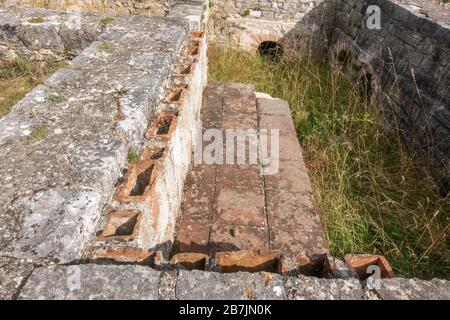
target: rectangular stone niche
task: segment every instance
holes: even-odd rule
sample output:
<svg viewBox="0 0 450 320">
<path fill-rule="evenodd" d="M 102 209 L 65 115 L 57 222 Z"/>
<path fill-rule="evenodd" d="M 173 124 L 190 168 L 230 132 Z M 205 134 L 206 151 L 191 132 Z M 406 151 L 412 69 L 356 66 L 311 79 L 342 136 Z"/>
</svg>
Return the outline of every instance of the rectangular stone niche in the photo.
<svg viewBox="0 0 450 320">
<path fill-rule="evenodd" d="M 154 192 L 154 184 L 158 169 L 153 160 L 143 160 L 130 165 L 129 170 L 128 170 L 123 182 L 117 189 L 116 195 L 116 199 L 121 202 L 137 202 L 148 201 Z"/>
<path fill-rule="evenodd" d="M 108 217 L 104 228 L 102 232 L 98 238 L 100 240 L 111 240 L 126 241 L 130 241 L 137 237 L 139 233 L 141 222 L 142 216 L 140 210 L 132 210 L 128 211 L 117 211 L 110 213 Z"/>
<path fill-rule="evenodd" d="M 187 85 L 183 86 L 176 87 L 170 90 L 170 92 L 164 101 L 167 104 L 181 104 L 186 100 L 186 96 L 188 87 Z"/>
<path fill-rule="evenodd" d="M 191 32 L 191 37 L 196 38 L 202 38 L 204 36 L 204 32 L 198 31 L 196 32 Z"/>
<path fill-rule="evenodd" d="M 143 151 L 141 158 L 143 160 L 163 160 L 168 154 L 168 149 L 165 147 L 145 147 Z"/>
<path fill-rule="evenodd" d="M 179 253 L 174 255 L 170 261 L 170 266 L 172 269 L 195 270 L 193 269 L 200 270 L 207 270 L 209 263 L 209 256 L 205 254 L 199 253 Z"/>
<path fill-rule="evenodd" d="M 332 277 L 334 272 L 336 271 L 336 267 L 334 263 L 330 258 L 329 254 L 320 254 L 308 255 L 304 252 L 300 252 L 288 257 L 283 257 L 282 263 L 281 274 L 301 274 L 307 276 L 311 276 L 321 278 L 327 278 Z"/>
<path fill-rule="evenodd" d="M 347 254 L 344 258 L 345 262 L 348 266 L 351 271 L 362 281 L 367 279 L 372 274 L 369 269 L 370 266 L 377 266 L 380 270 L 380 278 L 393 278 L 394 274 L 391 267 L 386 258 L 380 255 L 364 254 L 357 254 L 359 255 L 351 254 Z"/>
<path fill-rule="evenodd" d="M 199 50 L 198 46 L 193 46 L 188 49 L 189 55 L 193 56 L 197 56 L 199 52 Z"/>
<path fill-rule="evenodd" d="M 169 112 L 167 113 L 163 113 L 161 114 L 151 121 L 150 125 L 145 135 L 146 138 L 149 139 L 156 137 L 158 137 L 164 140 L 170 140 L 177 126 L 178 116 L 178 112 Z M 181 97 L 182 92 L 177 92 L 173 98 L 175 102 Z"/>
<path fill-rule="evenodd" d="M 193 73 L 195 69 L 196 63 L 197 62 L 193 62 L 187 65 L 183 65 L 181 68 L 180 74 L 183 75 L 188 75 Z"/>
<path fill-rule="evenodd" d="M 281 252 L 276 251 L 241 250 L 243 251 L 220 252 L 215 255 L 214 267 L 214 271 L 225 273 L 230 273 L 242 271 L 245 272 L 260 272 L 262 271 L 274 273 L 280 273 L 281 269 Z"/>
</svg>

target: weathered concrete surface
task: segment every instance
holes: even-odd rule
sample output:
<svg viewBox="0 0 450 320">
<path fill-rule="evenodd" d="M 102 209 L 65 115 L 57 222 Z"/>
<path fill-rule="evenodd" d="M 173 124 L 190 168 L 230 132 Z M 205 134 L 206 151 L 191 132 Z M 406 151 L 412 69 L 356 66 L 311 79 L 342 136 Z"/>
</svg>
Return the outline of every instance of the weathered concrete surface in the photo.
<svg viewBox="0 0 450 320">
<path fill-rule="evenodd" d="M 98 217 L 98 212 L 102 209 L 100 195 L 95 189 L 83 187 L 74 187 L 69 189 L 65 188 L 51 188 L 37 193 L 32 196 L 20 198 L 1 218 L 7 221 L 11 219 L 10 214 L 17 214 L 23 218 L 21 226 L 2 226 L 11 233 L 3 235 L 2 244 L 6 244 L 3 250 L 12 256 L 19 257 L 44 257 L 54 259 L 58 261 L 69 261 L 81 256 L 84 244 L 92 232 Z"/>
<path fill-rule="evenodd" d="M 66 266 L 51 266 L 36 268 L 27 279 L 30 270 L 16 271 L 16 281 L 10 288 L 21 282 L 24 288 L 14 294 L 20 299 L 166 299 L 195 300 L 217 299 L 240 300 L 276 300 L 280 299 L 303 300 L 343 299 L 348 300 L 373 299 L 450 299 L 450 282 L 443 280 L 424 281 L 415 279 L 406 279 L 398 278 L 381 280 L 381 290 L 367 290 L 357 279 L 325 279 L 301 276 L 296 277 L 292 276 L 282 278 L 279 274 L 262 272 L 256 273 L 239 272 L 226 274 L 201 271 L 157 271 L 148 267 L 133 265 L 106 265 L 85 264 Z M 0 262 L 9 263 L 5 259 Z"/>
<path fill-rule="evenodd" d="M 446 300 L 450 299 L 450 286 L 448 281 L 438 279 L 434 279 L 430 281 L 416 279 L 396 278 L 391 279 L 380 279 L 380 289 L 375 290 L 377 294 L 381 299 L 386 300 Z"/>
<path fill-rule="evenodd" d="M 100 19 L 98 14 L 78 14 L 40 9 L 29 9 L 25 10 L 19 7 L 2 5 L 0 8 L 0 60 L 11 60 L 20 56 L 24 57 L 30 60 L 61 60 L 75 56 L 79 54 L 95 40 L 97 39 L 104 29 L 100 23 Z"/>
<path fill-rule="evenodd" d="M 217 299 L 240 300 L 276 300 L 285 299 L 286 296 L 280 275 L 265 273 L 246 273 L 240 272 L 232 274 L 209 273 L 200 271 L 183 271 L 179 273 L 176 289 L 176 295 L 177 299 L 186 300 L 202 300 Z"/>
<path fill-rule="evenodd" d="M 120 300 L 124 299 L 131 300 L 154 300 L 158 299 L 158 289 L 160 276 L 160 272 L 141 266 L 113 266 L 89 264 L 91 265 L 55 266 L 35 269 L 21 292 L 19 299 L 81 300 L 85 299 L 92 300 L 102 300 L 107 299 Z"/>
<path fill-rule="evenodd" d="M 295 300 L 359 300 L 364 298 L 365 293 L 359 281 L 355 279 L 323 279 L 312 277 L 308 277 L 300 275 L 298 278 L 294 277 L 290 277 L 284 280 L 284 284 L 288 299 Z"/>
<path fill-rule="evenodd" d="M 27 278 L 31 273 L 33 269 L 33 265 L 27 261 L 23 259 L 19 259 L 6 257 L 0 257 L 0 300 L 11 299 L 16 297 L 17 290 L 24 284 Z"/>
<path fill-rule="evenodd" d="M 203 30 L 206 24 L 208 12 L 208 7 L 209 7 L 207 2 L 198 0 L 199 1 L 177 1 L 171 6 L 167 17 L 182 17 L 188 20 L 190 27 L 191 31 Z"/>
<path fill-rule="evenodd" d="M 180 19 L 154 18 L 135 16 L 117 16 L 110 21 L 100 37 L 69 64 L 68 68 L 59 70 L 41 86 L 37 87 L 15 106 L 11 113 L 2 118 L 2 129 L 0 156 L 1 163 L 0 174 L 3 179 L 0 196 L 0 208 L 1 254 L 13 257 L 50 258 L 60 261 L 69 261 L 80 258 L 88 237 L 93 233 L 102 208 L 111 197 L 114 185 L 125 167 L 128 150 L 132 147 L 137 151 L 141 147 L 143 134 L 147 127 L 149 118 L 164 94 L 185 43 L 188 30 L 187 23 Z M 17 20 L 23 19 L 22 14 L 28 18 L 30 14 L 18 9 Z M 54 12 L 38 11 L 46 18 L 54 16 Z M 11 134 L 14 130 L 21 134 Z"/>
</svg>

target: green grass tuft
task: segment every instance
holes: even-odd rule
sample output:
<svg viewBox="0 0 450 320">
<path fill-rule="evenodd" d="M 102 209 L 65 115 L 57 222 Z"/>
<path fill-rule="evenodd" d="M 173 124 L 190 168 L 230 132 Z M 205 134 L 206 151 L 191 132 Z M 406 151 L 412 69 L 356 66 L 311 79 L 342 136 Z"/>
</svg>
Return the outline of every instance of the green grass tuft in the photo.
<svg viewBox="0 0 450 320">
<path fill-rule="evenodd" d="M 115 89 L 113 92 L 114 95 L 121 96 L 126 95 L 129 91 L 129 89 L 122 87 L 121 88 Z"/>
<path fill-rule="evenodd" d="M 312 182 L 315 196 L 321 211 L 321 217 L 332 254 L 341 257 L 347 253 L 376 253 L 385 255 L 398 275 L 429 279 L 435 277 L 450 279 L 450 251 L 446 239 L 449 229 L 450 199 L 441 199 L 438 188 L 431 178 L 425 166 L 398 142 L 397 138 L 387 135 L 370 108 L 360 96 L 357 86 L 339 70 L 332 68 L 328 62 L 300 57 L 271 62 L 256 55 L 233 49 L 215 50 L 213 46 L 210 53 L 209 79 L 226 82 L 253 83 L 257 90 L 288 101 L 292 110 L 292 114 Z"/>
<path fill-rule="evenodd" d="M 138 161 L 139 159 L 139 155 L 134 149 L 130 149 L 128 153 L 128 162 L 130 163 L 134 163 Z"/>
<path fill-rule="evenodd" d="M 55 94 L 50 94 L 44 99 L 47 101 L 57 103 L 61 103 L 67 101 L 67 98 L 64 96 L 59 95 Z"/>
<path fill-rule="evenodd" d="M 27 144 L 31 143 L 34 141 L 42 140 L 48 136 L 49 132 L 48 128 L 43 125 L 35 125 L 34 127 L 33 125 L 32 131 L 30 137 L 24 142 Z"/>
<path fill-rule="evenodd" d="M 114 21 L 114 19 L 110 17 L 104 17 L 106 18 L 102 18 L 100 21 L 100 25 L 103 27 L 105 27 Z"/>
<path fill-rule="evenodd" d="M 37 17 L 39 18 L 33 18 L 28 22 L 35 24 L 40 24 L 44 22 L 44 19 L 41 17 Z"/>
</svg>

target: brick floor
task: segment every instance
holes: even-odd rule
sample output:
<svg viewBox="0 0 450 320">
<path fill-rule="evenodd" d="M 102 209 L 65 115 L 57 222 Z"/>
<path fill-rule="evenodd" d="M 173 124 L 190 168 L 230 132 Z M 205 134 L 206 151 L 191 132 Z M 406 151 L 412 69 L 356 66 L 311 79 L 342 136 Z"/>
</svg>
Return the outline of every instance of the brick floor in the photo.
<svg viewBox="0 0 450 320">
<path fill-rule="evenodd" d="M 279 99 L 256 99 L 253 85 L 235 84 L 226 84 L 214 82 L 209 84 L 205 91 L 202 112 L 203 130 L 213 128 L 221 130 L 228 129 L 252 129 L 263 134 L 262 129 L 279 129 L 280 152 L 272 157 L 279 162 L 279 171 L 272 175 L 263 175 L 261 164 L 248 164 L 248 152 L 246 156 L 247 164 L 209 164 L 195 165 L 189 173 L 186 181 L 180 221 L 176 238 L 179 252 L 196 252 L 214 254 L 221 251 L 260 249 L 277 249 L 287 254 L 303 251 L 310 254 L 317 254 L 327 252 L 327 246 L 323 233 L 320 218 L 315 205 L 310 182 L 287 102 Z M 258 155 L 262 155 L 261 139 L 253 140 L 257 144 Z M 205 147 L 210 142 L 203 142 Z M 269 138 L 269 155 L 271 150 Z M 246 145 L 246 153 L 250 149 Z"/>
</svg>

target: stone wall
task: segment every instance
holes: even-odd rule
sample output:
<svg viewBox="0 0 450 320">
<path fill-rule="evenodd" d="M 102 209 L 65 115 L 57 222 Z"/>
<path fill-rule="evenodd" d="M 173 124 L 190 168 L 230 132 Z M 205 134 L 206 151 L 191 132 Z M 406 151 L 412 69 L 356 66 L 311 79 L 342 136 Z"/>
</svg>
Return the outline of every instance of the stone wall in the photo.
<svg viewBox="0 0 450 320">
<path fill-rule="evenodd" d="M 300 20 L 304 15 L 304 13 L 311 9 L 320 1 L 316 0 L 212 0 L 211 3 L 212 8 L 218 7 L 223 12 L 229 15 L 236 17 L 238 16 L 269 20 Z"/>
<path fill-rule="evenodd" d="M 374 101 L 387 129 L 395 134 L 399 132 L 404 141 L 421 155 L 431 166 L 436 179 L 441 182 L 444 194 L 450 190 L 450 31 L 450 11 L 439 12 L 439 6 L 430 2 L 415 1 L 422 8 L 400 4 L 395 1 L 385 0 L 358 1 L 353 0 L 338 0 L 331 50 L 334 56 L 343 58 L 347 52 L 346 67 L 348 72 L 366 91 L 368 98 Z M 377 5 L 381 10 L 381 29 L 370 30 L 366 25 L 367 18 L 366 9 L 368 5 Z"/>
<path fill-rule="evenodd" d="M 346 70 L 367 92 L 368 97 L 377 107 L 380 117 L 386 125 L 387 130 L 395 133 L 399 132 L 404 141 L 421 155 L 430 166 L 436 179 L 442 186 L 443 195 L 450 189 L 450 65 L 450 4 L 440 4 L 436 1 L 410 0 L 408 6 L 396 0 L 348 0 L 296 1 L 297 7 L 290 1 L 225 1 L 213 0 L 211 23 L 209 27 L 211 41 L 221 45 L 238 46 L 254 52 L 263 41 L 273 41 L 282 45 L 287 53 L 304 53 L 317 55 L 330 54 L 335 58 L 348 55 Z M 369 29 L 366 24 L 368 17 L 365 9 L 370 5 L 377 5 L 381 10 L 381 30 Z M 282 15 L 285 7 L 291 7 L 290 15 Z"/>
<path fill-rule="evenodd" d="M 211 41 L 219 45 L 228 45 L 241 47 L 250 51 L 256 51 L 261 42 L 266 41 L 283 42 L 286 47 L 293 47 L 293 43 L 297 44 L 295 50 L 313 46 L 315 51 L 319 51 L 326 47 L 324 32 L 324 26 L 329 27 L 334 17 L 334 1 L 310 0 L 284 1 L 262 1 L 242 0 L 236 1 L 210 0 L 211 19 L 208 30 Z M 299 39 L 290 36 L 292 30 L 296 30 L 295 34 Z"/>
<path fill-rule="evenodd" d="M 163 16 L 168 10 L 168 0 L 0 0 L 0 3 L 7 4 L 17 4 L 23 6 L 29 6 L 50 9 L 67 9 L 74 10 L 78 9 L 84 12 L 87 11 L 93 11 L 105 13 L 123 13 L 138 14 L 152 16 Z"/>
<path fill-rule="evenodd" d="M 64 8 L 64 10 L 49 10 L 41 8 L 36 8 L 32 10 L 24 11 L 20 7 L 13 5 L 8 5 L 0 9 L 0 61 L 13 60 L 20 56 L 32 61 L 60 61 L 75 58 L 102 33 L 106 30 L 109 24 L 114 21 L 114 11 L 107 11 L 101 16 L 95 13 L 74 11 L 62 5 L 58 6 L 56 0 L 52 2 L 56 8 Z M 207 11 L 202 1 L 172 1 L 162 15 L 171 18 L 183 18 L 189 20 L 190 30 L 203 30 L 207 20 Z M 111 1 L 95 0 L 89 1 L 83 0 L 82 3 L 92 3 L 103 2 L 107 5 L 112 6 Z M 145 11 L 148 16 L 156 13 L 147 8 Z M 14 12 L 20 11 L 22 16 L 20 21 Z M 143 4 L 138 1 L 129 1 L 125 3 Z M 19 3 L 15 0 L 6 0 L 10 3 Z M 75 3 L 78 1 L 67 1 L 67 3 Z"/>
<path fill-rule="evenodd" d="M 0 262 L 0 297 L 10 297 L 22 281 L 10 269 L 27 273 L 38 264 L 59 263 L 106 257 L 96 249 L 103 248 L 110 259 L 121 253 L 127 258 L 142 255 L 158 245 L 164 245 L 167 250 L 172 241 L 185 177 L 190 163 L 191 149 L 196 143 L 203 87 L 206 82 L 206 39 L 203 33 L 193 31 L 204 24 L 200 4 L 200 16 L 193 20 L 191 11 L 179 9 L 170 17 L 152 17 L 124 15 L 81 14 L 81 21 L 84 28 L 68 35 L 89 35 L 93 40 L 77 47 L 82 52 L 42 84 L 36 87 L 12 108 L 11 112 L 0 118 L 0 176 L 5 180 L 0 193 L 0 256 L 10 262 Z M 64 47 L 60 31 L 64 29 L 66 13 L 50 10 L 0 6 L 0 35 L 8 34 L 12 40 L 10 44 L 21 54 L 37 52 L 41 46 L 50 51 Z M 127 236 L 113 234 L 116 221 L 129 221 L 133 226 Z M 158 133 L 161 120 L 172 114 L 169 131 L 165 134 Z M 26 45 L 21 46 L 21 34 L 27 34 L 29 40 Z M 41 17 L 42 23 L 29 23 L 35 17 Z M 130 154 L 139 158 L 131 160 Z"/>
</svg>

